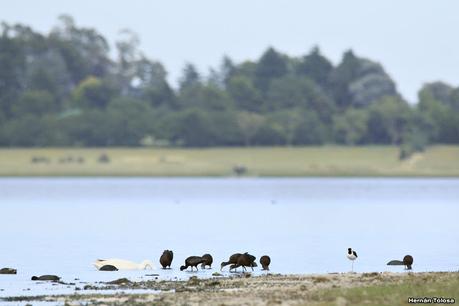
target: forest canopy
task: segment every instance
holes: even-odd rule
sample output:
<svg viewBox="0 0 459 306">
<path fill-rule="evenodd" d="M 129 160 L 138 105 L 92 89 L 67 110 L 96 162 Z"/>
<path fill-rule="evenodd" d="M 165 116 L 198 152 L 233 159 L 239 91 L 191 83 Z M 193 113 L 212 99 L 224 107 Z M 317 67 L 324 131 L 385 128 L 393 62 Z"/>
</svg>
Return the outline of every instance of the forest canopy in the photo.
<svg viewBox="0 0 459 306">
<path fill-rule="evenodd" d="M 331 143 L 347 145 L 388 144 L 404 146 L 417 151 L 430 143 L 459 143 L 459 88 L 440 82 L 426 83 L 419 91 L 419 101 L 414 105 L 408 104 L 399 93 L 395 83 L 379 63 L 359 56 L 350 50 L 344 53 L 340 62 L 336 66 L 323 55 L 316 45 L 303 56 L 293 57 L 282 53 L 271 47 L 264 51 L 258 60 L 235 63 L 230 57 L 223 57 L 221 64 L 204 75 L 191 62 L 185 65 L 177 87 L 168 82 L 166 68 L 159 62 L 144 55 L 139 48 L 139 39 L 133 32 L 124 31 L 115 45 L 116 52 L 111 52 L 107 40 L 95 29 L 79 27 L 70 16 L 60 16 L 58 25 L 45 35 L 21 24 L 11 25 L 2 22 L 0 30 L 0 147 L 60 146 L 179 146 L 192 147 L 225 146 L 318 145 Z"/>
</svg>

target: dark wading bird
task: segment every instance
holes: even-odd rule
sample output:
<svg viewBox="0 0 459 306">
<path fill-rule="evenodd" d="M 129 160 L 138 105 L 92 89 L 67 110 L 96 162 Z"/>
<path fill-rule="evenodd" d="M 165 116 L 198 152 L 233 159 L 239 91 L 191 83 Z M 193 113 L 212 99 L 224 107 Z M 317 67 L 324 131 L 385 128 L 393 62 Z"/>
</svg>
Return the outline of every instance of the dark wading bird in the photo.
<svg viewBox="0 0 459 306">
<path fill-rule="evenodd" d="M 198 256 L 191 256 L 185 259 L 185 265 L 181 266 L 180 269 L 182 271 L 188 268 L 189 267 L 191 267 L 191 271 L 193 271 L 193 267 L 195 267 L 197 271 L 198 269 L 198 265 L 203 263 L 204 261 L 204 259 L 202 257 Z"/>
<path fill-rule="evenodd" d="M 255 262 L 256 258 L 255 256 L 251 255 L 246 252 L 246 253 L 240 255 L 238 258 L 236 263 L 231 265 L 229 270 L 237 269 L 237 268 L 242 266 L 243 270 L 246 271 L 246 267 L 251 267 L 252 271 L 254 266 L 257 266 Z"/>
<path fill-rule="evenodd" d="M 201 264 L 201 268 L 204 269 L 205 269 L 206 266 L 209 266 L 209 269 L 211 269 L 211 266 L 213 262 L 213 257 L 209 254 L 205 254 L 201 257 L 203 258 L 203 263 Z"/>
<path fill-rule="evenodd" d="M 55 275 L 43 275 L 38 277 L 36 276 L 32 276 L 31 280 L 36 281 L 49 281 L 58 282 L 60 279 L 61 278 Z"/>
<path fill-rule="evenodd" d="M 118 268 L 114 267 L 116 266 L 110 265 L 106 265 L 102 266 L 99 270 L 100 271 L 118 271 Z"/>
<path fill-rule="evenodd" d="M 412 256 L 410 255 L 406 255 L 405 257 L 404 255 L 403 261 L 397 260 L 391 260 L 391 261 L 386 264 L 388 265 L 404 265 L 406 270 L 410 270 L 412 269 L 412 265 L 414 260 Z"/>
<path fill-rule="evenodd" d="M 169 267 L 169 270 L 173 259 L 173 252 L 170 250 L 164 250 L 164 251 L 160 258 L 160 263 L 163 269 L 167 269 L 165 268 Z"/>
<path fill-rule="evenodd" d="M 270 257 L 266 255 L 265 255 L 260 258 L 260 263 L 262 267 L 262 270 L 268 270 L 269 272 L 269 266 L 271 262 L 271 261 Z"/>
<path fill-rule="evenodd" d="M 352 266 L 351 270 L 353 273 L 353 267 L 354 261 L 358 258 L 357 254 L 355 250 L 352 250 L 352 248 L 348 248 L 347 257 L 348 259 L 352 261 Z"/>
<path fill-rule="evenodd" d="M 232 264 L 237 264 L 238 258 L 244 254 L 238 253 L 234 253 L 236 254 L 231 255 L 228 261 L 226 262 L 222 262 L 221 265 L 221 270 L 226 266 Z M 254 262 L 252 265 L 252 269 L 253 271 L 253 267 L 257 267 L 257 264 Z"/>
</svg>

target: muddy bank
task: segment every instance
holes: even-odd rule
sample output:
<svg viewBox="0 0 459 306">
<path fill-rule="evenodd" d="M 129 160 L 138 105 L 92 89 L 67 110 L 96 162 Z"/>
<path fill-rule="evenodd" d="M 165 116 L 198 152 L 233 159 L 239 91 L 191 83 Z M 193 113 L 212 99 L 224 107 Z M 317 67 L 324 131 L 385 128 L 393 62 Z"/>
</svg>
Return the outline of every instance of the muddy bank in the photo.
<svg viewBox="0 0 459 306">
<path fill-rule="evenodd" d="M 76 293 L 72 295 L 24 297 L 12 297 L 3 300 L 28 302 L 39 301 L 47 301 L 70 305 L 151 305 L 270 305 L 280 304 L 285 305 L 319 304 L 318 305 L 352 305 L 360 303 L 358 297 L 362 290 L 355 293 L 352 290 L 361 288 L 368 289 L 368 293 L 362 294 L 367 300 L 362 302 L 371 302 L 371 298 L 377 298 L 381 295 L 387 294 L 397 298 L 401 305 L 411 294 L 416 294 L 415 287 L 422 291 L 423 286 L 428 286 L 430 292 L 425 292 L 424 295 L 445 294 L 452 298 L 458 298 L 457 291 L 447 291 L 448 283 L 453 288 L 459 287 L 459 272 L 432 272 L 430 273 L 382 273 L 301 275 L 266 275 L 253 277 L 249 274 L 242 274 L 232 277 L 216 277 L 209 279 L 199 279 L 192 277 L 186 281 L 153 281 L 133 282 L 126 280 L 121 280 L 117 282 L 91 285 L 84 288 L 91 290 L 100 290 L 100 294 L 85 295 Z M 157 294 L 128 294 L 132 289 L 145 289 L 158 290 Z M 429 284 L 440 285 L 444 292 L 431 292 L 435 286 Z M 117 290 L 117 294 L 104 294 L 104 290 L 113 290 Z M 405 286 L 408 291 L 401 291 Z"/>
</svg>

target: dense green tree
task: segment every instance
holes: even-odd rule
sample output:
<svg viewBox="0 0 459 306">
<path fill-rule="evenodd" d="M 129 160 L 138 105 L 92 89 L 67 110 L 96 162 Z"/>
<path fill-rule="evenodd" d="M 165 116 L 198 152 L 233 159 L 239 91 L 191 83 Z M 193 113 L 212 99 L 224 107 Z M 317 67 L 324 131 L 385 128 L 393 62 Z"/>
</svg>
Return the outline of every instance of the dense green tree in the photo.
<svg viewBox="0 0 459 306">
<path fill-rule="evenodd" d="M 122 30 L 116 42 L 116 56 L 111 60 L 108 43 L 95 29 L 79 27 L 70 16 L 62 16 L 58 25 L 49 34 L 42 34 L 25 25 L 3 23 L 0 27 L 0 146 L 118 146 L 161 145 L 184 146 L 283 145 L 316 145 L 329 142 L 353 145 L 375 143 L 401 145 L 401 157 L 407 157 L 431 143 L 459 143 L 459 88 L 440 82 L 426 83 L 419 93 L 419 103 L 415 106 L 408 105 L 397 92 L 395 84 L 379 63 L 356 56 L 351 50 L 345 53 L 341 62 L 335 68 L 316 46 L 305 56 L 289 57 L 269 47 L 258 60 L 237 63 L 225 56 L 219 67 L 201 75 L 193 64 L 186 64 L 176 89 L 168 83 L 166 70 L 161 63 L 145 56 L 139 49 L 140 41 L 136 34 L 128 30 Z"/>
<path fill-rule="evenodd" d="M 103 81 L 93 76 L 89 76 L 80 83 L 75 89 L 72 94 L 74 102 L 77 107 L 84 108 L 97 108 L 101 109 L 105 108 L 108 104 L 112 96 L 113 92 L 109 85 Z"/>
<path fill-rule="evenodd" d="M 403 136 L 409 123 L 409 121 L 412 115 L 412 111 L 407 103 L 399 98 L 388 96 L 370 106 L 368 110 L 369 112 L 368 119 L 367 140 L 368 142 L 389 144 L 399 144 L 403 141 Z"/>
<path fill-rule="evenodd" d="M 213 127 L 211 119 L 208 113 L 198 109 L 191 109 L 191 108 L 179 113 L 176 121 L 176 125 L 173 138 L 177 142 L 182 143 L 186 146 L 210 146 L 215 144 Z"/>
<path fill-rule="evenodd" d="M 317 84 L 308 78 L 299 78 L 292 76 L 286 76 L 277 79 L 272 82 L 266 97 L 266 109 L 270 111 L 274 111 L 282 109 L 296 108 L 311 109 L 315 110 L 320 116 L 322 120 L 329 121 L 334 110 L 334 103 Z"/>
<path fill-rule="evenodd" d="M 327 131 L 326 127 L 316 112 L 312 111 L 303 111 L 301 118 L 295 130 L 293 141 L 293 145 L 319 145 L 325 143 L 328 139 L 327 135 Z"/>
<path fill-rule="evenodd" d="M 255 87 L 250 79 L 244 76 L 235 76 L 228 81 L 227 87 L 227 91 L 235 103 L 238 109 L 245 110 L 251 112 L 260 112 L 263 108 L 263 101 L 259 92 Z"/>
<path fill-rule="evenodd" d="M 215 86 L 211 85 L 206 85 L 198 83 L 199 84 L 185 86 L 180 90 L 180 94 L 178 98 L 179 102 L 182 107 L 191 108 L 200 108 L 211 111 L 221 110 L 225 110 L 232 107 L 232 102 L 227 93 L 223 90 Z"/>
<path fill-rule="evenodd" d="M 367 133 L 368 115 L 367 110 L 359 109 L 349 109 L 342 114 L 337 114 L 333 119 L 333 134 L 336 142 L 341 144 L 352 145 L 361 144 L 365 141 L 365 137 Z"/>
<path fill-rule="evenodd" d="M 182 76 L 179 81 L 180 91 L 186 90 L 188 88 L 197 86 L 201 84 L 201 77 L 197 69 L 193 64 L 189 63 L 187 63 L 183 69 Z"/>
<path fill-rule="evenodd" d="M 367 106 L 379 100 L 385 96 L 398 96 L 394 83 L 384 70 L 380 64 L 364 59 L 356 57 L 352 51 L 347 51 L 344 55 L 342 61 L 331 74 L 331 85 L 333 89 L 333 93 L 336 103 L 342 108 L 346 108 L 351 106 L 356 107 L 362 107 Z"/>
<path fill-rule="evenodd" d="M 334 67 L 330 61 L 320 53 L 319 47 L 315 46 L 308 55 L 304 56 L 298 64 L 295 69 L 297 74 L 301 76 L 305 76 L 315 81 L 316 83 L 325 88 L 328 87 L 331 73 L 332 73 Z"/>
<path fill-rule="evenodd" d="M 426 85 L 420 92 L 419 95 L 420 98 L 419 107 L 420 112 L 430 120 L 433 124 L 434 128 L 433 136 L 431 136 L 432 141 L 443 143 L 459 143 L 459 112 L 454 110 L 451 104 L 450 96 L 436 95 L 429 90 L 430 86 Z"/>
<path fill-rule="evenodd" d="M 56 111 L 57 109 L 55 98 L 47 91 L 39 90 L 33 90 L 31 91 L 27 91 L 23 93 L 16 103 L 12 105 L 12 112 L 14 116 L 19 117 L 28 114 L 41 116 L 47 113 L 51 113 Z"/>
<path fill-rule="evenodd" d="M 109 48 L 108 43 L 102 35 L 93 29 L 87 28 L 78 28 L 75 23 L 72 17 L 65 15 L 59 16 L 60 24 L 54 28 L 49 36 L 50 44 L 60 52 L 67 66 L 73 84 L 78 84 L 89 75 L 93 75 L 99 78 L 106 76 L 111 67 L 111 62 L 108 56 Z"/>
<path fill-rule="evenodd" d="M 11 115 L 11 106 L 18 98 L 24 88 L 23 83 L 24 74 L 26 63 L 24 54 L 21 48 L 20 43 L 10 36 L 12 31 L 10 26 L 2 23 L 2 33 L 0 37 L 0 109 L 7 118 Z"/>
<path fill-rule="evenodd" d="M 270 146 L 285 145 L 287 142 L 286 136 L 283 127 L 278 123 L 273 120 L 265 120 L 261 125 L 254 136 L 252 141 L 254 145 L 265 146 Z"/>
<path fill-rule="evenodd" d="M 256 66 L 255 75 L 255 84 L 259 90 L 263 93 L 267 92 L 268 89 L 272 80 L 279 78 L 287 74 L 288 71 L 287 62 L 283 55 L 277 52 L 274 48 L 270 47 L 263 54 L 258 62 Z"/>
<path fill-rule="evenodd" d="M 249 146 L 253 144 L 253 140 L 255 136 L 264 123 L 265 117 L 257 113 L 253 113 L 244 111 L 237 113 L 237 119 L 236 117 L 238 127 L 241 135 L 242 135 L 244 145 Z"/>
</svg>

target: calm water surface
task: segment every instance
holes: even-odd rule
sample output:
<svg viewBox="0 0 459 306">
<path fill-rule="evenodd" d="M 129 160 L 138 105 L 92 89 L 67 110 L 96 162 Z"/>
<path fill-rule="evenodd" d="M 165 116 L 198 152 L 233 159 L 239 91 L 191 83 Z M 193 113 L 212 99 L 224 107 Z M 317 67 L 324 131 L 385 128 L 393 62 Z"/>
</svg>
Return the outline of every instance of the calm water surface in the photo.
<svg viewBox="0 0 459 306">
<path fill-rule="evenodd" d="M 151 279 L 150 273 L 158 273 L 162 279 L 186 279 L 192 275 L 205 277 L 218 270 L 219 263 L 233 253 L 248 251 L 258 257 L 267 253 L 272 257 L 271 271 L 277 273 L 321 273 L 350 271 L 351 265 L 345 256 L 347 247 L 354 247 L 360 255 L 354 266 L 356 272 L 377 271 L 403 271 L 403 267 L 389 267 L 385 265 L 390 259 L 400 259 L 406 254 L 414 255 L 414 271 L 457 271 L 459 267 L 459 179 L 279 179 L 231 179 L 71 178 L 67 179 L 37 178 L 1 178 L 0 184 L 0 267 L 18 268 L 17 276 L 0 275 L 0 296 L 73 292 L 75 287 L 53 286 L 33 283 L 29 280 L 32 275 L 57 274 L 66 282 L 75 282 L 77 286 L 85 286 L 81 282 L 104 281 L 126 276 L 132 279 Z M 152 260 L 157 266 L 156 271 L 98 272 L 91 264 L 98 258 L 123 258 L 139 262 L 146 258 Z M 215 269 L 196 273 L 182 272 L 178 269 L 188 255 L 201 255 L 209 252 L 214 256 Z M 172 249 L 174 253 L 173 270 L 158 269 L 158 259 L 164 249 Z"/>
</svg>

